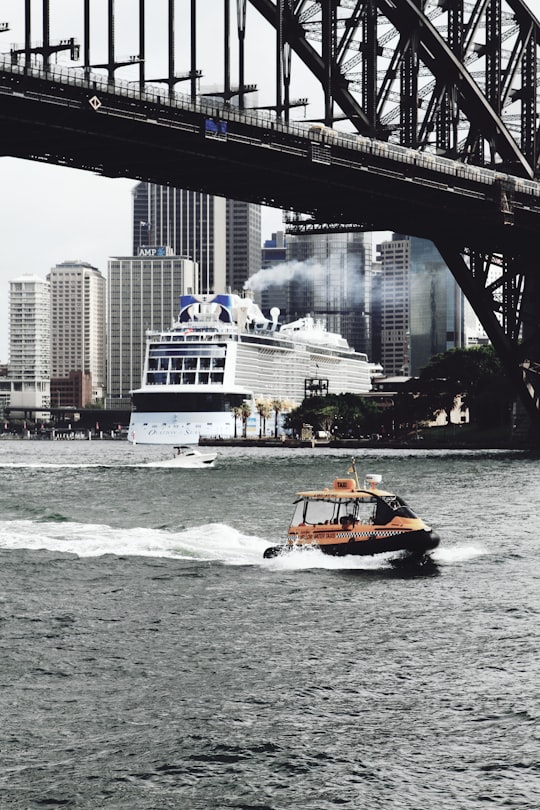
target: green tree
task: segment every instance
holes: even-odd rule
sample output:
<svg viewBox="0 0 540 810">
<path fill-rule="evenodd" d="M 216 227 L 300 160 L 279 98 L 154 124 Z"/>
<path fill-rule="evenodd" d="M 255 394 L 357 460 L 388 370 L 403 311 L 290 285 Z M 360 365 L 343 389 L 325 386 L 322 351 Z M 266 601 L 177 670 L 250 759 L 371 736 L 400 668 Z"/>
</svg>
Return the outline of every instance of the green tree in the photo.
<svg viewBox="0 0 540 810">
<path fill-rule="evenodd" d="M 441 411 L 445 411 L 448 419 L 458 396 L 462 397 L 463 405 L 469 408 L 470 420 L 480 427 L 489 427 L 506 424 L 510 417 L 514 395 L 510 381 L 503 369 L 499 359 L 490 345 L 466 349 L 458 348 L 433 356 L 428 364 L 421 372 L 418 379 L 410 381 L 409 391 L 414 393 L 424 409 L 424 417 L 428 418 Z"/>
<path fill-rule="evenodd" d="M 279 415 L 284 409 L 283 401 L 279 399 L 275 399 L 269 404 L 274 413 L 274 438 L 277 438 L 278 434 L 278 419 Z"/>
<path fill-rule="evenodd" d="M 251 413 L 251 406 L 249 402 L 245 400 L 241 407 L 241 413 L 243 429 L 242 432 L 243 438 L 246 438 L 247 430 L 247 421 Z"/>
<path fill-rule="evenodd" d="M 237 420 L 242 417 L 242 408 L 238 406 L 235 406 L 231 408 L 231 413 L 233 414 L 234 418 L 234 437 L 236 440 L 237 436 Z"/>
<path fill-rule="evenodd" d="M 270 403 L 266 400 L 261 399 L 256 401 L 256 409 L 259 415 L 259 439 L 266 435 L 266 423 L 267 419 L 272 412 L 272 408 Z"/>
<path fill-rule="evenodd" d="M 302 425 L 306 423 L 313 426 L 314 431 L 324 430 L 338 437 L 360 437 L 364 433 L 373 431 L 380 418 L 380 411 L 370 400 L 359 395 L 346 393 L 337 395 L 330 394 L 324 397 L 312 397 L 304 399 L 301 405 L 289 414 L 285 420 L 286 427 L 293 430 L 298 436 L 301 432 Z"/>
</svg>

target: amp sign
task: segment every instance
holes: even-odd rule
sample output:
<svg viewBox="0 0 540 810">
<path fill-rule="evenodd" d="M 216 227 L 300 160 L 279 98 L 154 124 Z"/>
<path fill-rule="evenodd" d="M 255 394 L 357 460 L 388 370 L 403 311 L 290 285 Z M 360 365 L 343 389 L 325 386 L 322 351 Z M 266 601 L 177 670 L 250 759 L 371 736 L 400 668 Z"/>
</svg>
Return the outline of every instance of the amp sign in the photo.
<svg viewBox="0 0 540 810">
<path fill-rule="evenodd" d="M 139 246 L 137 255 L 143 257 L 164 257 L 172 254 L 172 250 L 170 247 L 162 246 Z"/>
</svg>

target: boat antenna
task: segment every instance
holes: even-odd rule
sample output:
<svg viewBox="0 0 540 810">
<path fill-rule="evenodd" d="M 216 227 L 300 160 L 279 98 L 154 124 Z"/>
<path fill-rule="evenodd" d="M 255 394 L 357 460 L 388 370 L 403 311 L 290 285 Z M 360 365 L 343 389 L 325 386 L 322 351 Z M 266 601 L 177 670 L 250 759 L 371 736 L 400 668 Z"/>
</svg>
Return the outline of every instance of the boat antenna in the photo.
<svg viewBox="0 0 540 810">
<path fill-rule="evenodd" d="M 354 456 L 351 460 L 351 465 L 348 470 L 349 473 L 353 473 L 354 475 L 356 485 L 356 489 L 360 489 L 358 475 L 355 462 Z"/>
</svg>

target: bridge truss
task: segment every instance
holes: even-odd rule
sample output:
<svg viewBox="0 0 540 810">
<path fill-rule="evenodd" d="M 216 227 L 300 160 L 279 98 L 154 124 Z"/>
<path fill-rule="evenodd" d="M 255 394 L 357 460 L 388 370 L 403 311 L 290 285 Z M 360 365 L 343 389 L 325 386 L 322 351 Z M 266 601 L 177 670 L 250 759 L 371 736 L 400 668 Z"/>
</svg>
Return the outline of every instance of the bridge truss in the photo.
<svg viewBox="0 0 540 810">
<path fill-rule="evenodd" d="M 534 229 L 515 219 L 513 185 L 507 178 L 539 179 L 539 23 L 522 0 L 251 0 L 223 0 L 212 4 L 211 21 L 206 0 L 167 0 L 160 18 L 154 2 L 110 0 L 97 11 L 91 0 L 71 0 L 68 23 L 73 30 L 60 30 L 66 19 L 55 17 L 56 0 L 27 0 L 17 3 L 21 41 L 2 50 L 8 55 L 0 74 L 9 81 L 9 63 L 15 72 L 27 69 L 27 89 L 32 82 L 30 67 L 38 65 L 45 78 L 62 59 L 90 85 L 96 73 L 103 76 L 113 94 L 118 80 L 128 80 L 142 92 L 159 85 L 172 101 L 181 88 L 194 104 L 208 95 L 240 113 L 256 109 L 287 125 L 302 115 L 328 129 L 337 130 L 499 172 L 497 216 L 492 221 L 493 240 L 486 239 L 486 227 L 465 226 L 457 211 L 442 207 L 439 216 L 414 217 L 408 233 L 433 240 L 475 310 L 516 387 L 527 415 L 540 433 L 540 287 Z M 375 217 L 372 197 L 363 193 L 344 211 L 334 204 L 306 206 L 282 185 L 269 196 L 274 204 L 308 214 L 305 227 L 325 229 L 354 227 L 401 230 L 407 223 L 395 208 L 379 208 Z M 42 152 L 26 131 L 24 144 L 18 143 L 16 128 L 12 144 L 6 131 L 4 153 L 77 165 L 85 163 L 67 138 L 63 159 L 50 144 Z M 408 203 L 413 211 L 423 191 L 412 184 Z M 205 191 L 222 194 L 207 176 Z M 10 21 L 0 24 L 0 33 L 12 30 Z M 257 198 L 249 188 L 244 188 L 244 199 Z M 186 173 L 186 187 L 197 182 Z M 119 57 L 120 46 L 133 54 Z M 163 182 L 157 168 L 153 180 Z M 265 184 L 260 174 L 252 182 Z"/>
</svg>

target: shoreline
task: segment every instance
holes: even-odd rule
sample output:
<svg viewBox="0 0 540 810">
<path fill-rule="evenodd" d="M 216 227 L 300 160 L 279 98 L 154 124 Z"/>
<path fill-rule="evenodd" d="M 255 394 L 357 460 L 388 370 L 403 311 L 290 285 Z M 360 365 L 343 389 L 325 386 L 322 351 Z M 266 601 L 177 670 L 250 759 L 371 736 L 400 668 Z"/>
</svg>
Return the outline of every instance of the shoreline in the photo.
<svg viewBox="0 0 540 810">
<path fill-rule="evenodd" d="M 199 446 L 212 447 L 248 447 L 317 448 L 344 449 L 359 450 L 363 449 L 446 450 L 499 450 L 526 451 L 534 449 L 529 446 L 513 440 L 490 439 L 479 437 L 465 441 L 436 440 L 433 436 L 434 441 L 423 438 L 410 440 L 334 440 L 323 442 L 316 442 L 288 439 L 261 439 L 255 438 L 239 439 L 199 438 Z"/>
</svg>

